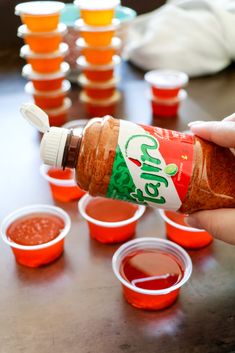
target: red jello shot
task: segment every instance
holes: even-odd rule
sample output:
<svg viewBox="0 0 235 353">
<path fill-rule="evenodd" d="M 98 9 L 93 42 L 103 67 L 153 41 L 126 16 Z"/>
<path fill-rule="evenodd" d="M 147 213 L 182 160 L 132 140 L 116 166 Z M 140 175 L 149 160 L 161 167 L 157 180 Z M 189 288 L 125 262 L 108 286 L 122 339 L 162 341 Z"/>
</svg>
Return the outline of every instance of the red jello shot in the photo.
<svg viewBox="0 0 235 353">
<path fill-rule="evenodd" d="M 167 237 L 172 241 L 178 244 L 187 249 L 199 249 L 207 246 L 213 241 L 213 237 L 209 233 L 204 230 L 197 229 L 192 227 L 188 226 L 185 220 L 187 220 L 187 216 L 173 211 L 159 210 L 160 215 L 165 222 Z"/>
<path fill-rule="evenodd" d="M 164 309 L 172 305 L 176 300 L 180 293 L 180 289 L 188 280 L 192 271 L 192 263 L 190 258 L 186 251 L 176 244 L 167 240 L 156 238 L 140 238 L 128 242 L 122 245 L 115 253 L 112 260 L 113 271 L 115 275 L 120 282 L 122 286 L 124 296 L 128 303 L 137 308 L 147 310 L 159 310 Z"/>
<path fill-rule="evenodd" d="M 53 126 L 60 127 L 66 123 L 68 118 L 69 109 L 71 108 L 72 104 L 72 103 L 71 99 L 67 98 L 65 98 L 63 103 L 61 107 L 52 109 L 45 109 L 45 111 L 47 114 L 49 118 L 50 126 Z"/>
<path fill-rule="evenodd" d="M 176 98 L 179 93 L 180 89 L 186 86 L 188 82 L 188 75 L 183 72 L 172 70 L 154 70 L 145 74 L 145 78 L 146 82 L 148 82 L 151 87 L 153 96 L 157 98 L 168 99 Z"/>
<path fill-rule="evenodd" d="M 113 96 L 116 90 L 117 85 L 120 79 L 116 77 L 108 81 L 104 82 L 97 82 L 88 80 L 85 75 L 81 74 L 78 78 L 78 82 L 83 88 L 88 97 L 95 99 L 108 99 Z"/>
<path fill-rule="evenodd" d="M 56 200 L 62 202 L 72 202 L 78 200 L 86 193 L 78 187 L 75 181 L 74 176 L 74 171 L 70 169 L 65 169 L 53 168 L 45 165 L 41 165 L 40 172 L 44 179 L 48 181 L 50 186 L 52 197 Z"/>
<path fill-rule="evenodd" d="M 25 87 L 25 92 L 33 96 L 35 104 L 41 108 L 42 109 L 49 109 L 58 108 L 62 106 L 65 99 L 67 95 L 71 88 L 71 83 L 67 80 L 63 80 L 61 88 L 51 91 L 41 91 L 35 90 L 35 89 L 32 82 L 28 82 Z"/>
<path fill-rule="evenodd" d="M 187 95 L 186 91 L 185 90 L 181 90 L 176 98 L 168 99 L 157 98 L 153 96 L 152 95 L 151 102 L 153 115 L 159 117 L 165 118 L 169 118 L 177 116 L 180 106 L 181 102 L 186 99 Z"/>
<path fill-rule="evenodd" d="M 32 82 L 33 85 L 35 90 L 42 91 L 44 92 L 57 90 L 61 88 L 64 80 L 70 69 L 69 65 L 65 62 L 63 62 L 59 70 L 53 73 L 49 74 L 48 73 L 44 74 L 39 73 L 34 71 L 31 66 L 30 64 L 25 65 L 22 70 L 22 75 Z"/>
<path fill-rule="evenodd" d="M 92 197 L 87 194 L 81 198 L 78 204 L 79 211 L 83 218 L 87 220 L 91 237 L 99 242 L 107 244 L 113 244 L 126 241 L 134 236 L 136 230 L 137 222 L 141 217 L 145 210 L 145 206 L 135 205 L 123 201 L 108 199 L 100 197 Z"/>
<path fill-rule="evenodd" d="M 37 267 L 48 264 L 60 257 L 64 249 L 64 239 L 70 231 L 71 225 L 71 221 L 69 216 L 63 209 L 50 205 L 31 205 L 17 210 L 6 217 L 2 222 L 1 229 L 2 238 L 6 244 L 10 246 L 17 262 L 18 263 L 24 266 L 31 267 Z"/>
<path fill-rule="evenodd" d="M 121 60 L 120 56 L 116 55 L 115 55 L 110 63 L 106 65 L 95 65 L 88 63 L 85 57 L 84 56 L 80 56 L 77 60 L 77 64 L 78 66 L 81 70 L 88 80 L 96 82 L 105 82 L 114 78 L 114 72 L 118 65 L 120 64 Z"/>
<path fill-rule="evenodd" d="M 110 98 L 106 99 L 94 99 L 89 97 L 86 92 L 82 91 L 80 95 L 80 99 L 82 103 L 84 103 L 85 108 L 86 112 L 89 117 L 94 117 L 94 116 L 98 117 L 102 117 L 106 115 L 115 115 L 116 110 L 117 108 L 117 104 L 120 100 L 121 99 L 121 95 L 119 91 L 115 91 L 115 93 Z"/>
</svg>

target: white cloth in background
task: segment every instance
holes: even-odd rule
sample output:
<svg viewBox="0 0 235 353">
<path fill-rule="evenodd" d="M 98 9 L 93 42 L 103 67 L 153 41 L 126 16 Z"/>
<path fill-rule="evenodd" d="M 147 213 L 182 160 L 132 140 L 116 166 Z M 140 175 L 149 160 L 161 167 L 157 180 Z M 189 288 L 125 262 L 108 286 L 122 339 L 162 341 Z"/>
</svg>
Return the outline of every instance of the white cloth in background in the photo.
<svg viewBox="0 0 235 353">
<path fill-rule="evenodd" d="M 169 3 L 150 13 L 138 17 L 134 20 L 129 33 L 129 38 L 126 50 L 127 57 L 136 65 L 146 70 L 159 69 L 172 69 L 181 70 L 187 73 L 190 77 L 215 73 L 223 69 L 230 64 L 232 60 L 235 60 L 235 0 L 186 0 L 182 1 L 172 0 Z"/>
</svg>

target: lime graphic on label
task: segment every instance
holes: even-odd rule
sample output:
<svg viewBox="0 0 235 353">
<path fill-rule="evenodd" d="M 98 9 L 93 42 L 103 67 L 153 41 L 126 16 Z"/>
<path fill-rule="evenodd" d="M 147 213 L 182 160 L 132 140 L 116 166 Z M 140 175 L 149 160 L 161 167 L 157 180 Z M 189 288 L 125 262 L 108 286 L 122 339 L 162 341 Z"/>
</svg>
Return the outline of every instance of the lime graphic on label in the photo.
<svg viewBox="0 0 235 353">
<path fill-rule="evenodd" d="M 176 164 L 172 163 L 173 164 L 168 164 L 164 169 L 165 174 L 170 175 L 168 176 L 173 176 L 177 174 L 178 170 L 178 168 Z"/>
</svg>

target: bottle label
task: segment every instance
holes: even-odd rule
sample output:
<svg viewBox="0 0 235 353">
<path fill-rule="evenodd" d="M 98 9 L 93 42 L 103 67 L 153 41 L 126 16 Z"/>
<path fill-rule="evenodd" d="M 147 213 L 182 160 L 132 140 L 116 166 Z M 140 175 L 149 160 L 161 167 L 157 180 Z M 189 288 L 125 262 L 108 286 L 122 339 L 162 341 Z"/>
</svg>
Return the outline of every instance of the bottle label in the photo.
<svg viewBox="0 0 235 353">
<path fill-rule="evenodd" d="M 111 177 L 106 197 L 116 199 L 120 199 L 140 204 L 172 210 L 178 210 L 181 206 L 184 199 L 187 193 L 192 174 L 193 166 L 194 137 L 183 133 L 163 129 L 156 127 L 140 125 L 125 121 L 120 121 L 120 128 L 117 148 Z"/>
</svg>

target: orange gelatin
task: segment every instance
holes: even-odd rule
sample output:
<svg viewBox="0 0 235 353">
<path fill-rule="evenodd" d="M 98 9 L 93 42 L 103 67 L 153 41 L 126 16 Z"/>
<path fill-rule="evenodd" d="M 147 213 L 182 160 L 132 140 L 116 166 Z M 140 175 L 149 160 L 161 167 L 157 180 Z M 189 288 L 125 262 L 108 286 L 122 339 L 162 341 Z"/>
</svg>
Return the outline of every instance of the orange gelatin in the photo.
<svg viewBox="0 0 235 353">
<path fill-rule="evenodd" d="M 82 55 L 84 55 L 88 63 L 89 62 L 90 64 L 99 65 L 104 65 L 109 63 L 113 60 L 112 59 L 116 52 L 116 49 L 114 48 L 103 49 L 101 50 L 97 48 L 87 47 L 82 49 Z"/>
<path fill-rule="evenodd" d="M 100 82 L 107 81 L 113 78 L 114 76 L 114 69 L 102 70 L 99 71 L 95 70 L 87 70 L 85 68 L 83 72 L 84 74 L 88 80 L 96 82 Z"/>
<path fill-rule="evenodd" d="M 101 89 L 98 88 L 84 87 L 84 91 L 86 92 L 87 96 L 91 97 L 89 98 L 99 99 L 103 99 L 110 98 L 115 93 L 116 87 L 107 88 Z"/>
<path fill-rule="evenodd" d="M 198 249 L 206 246 L 210 244 L 213 240 L 212 236 L 207 232 L 202 230 L 202 231 L 195 229 L 189 227 L 185 222 L 185 215 L 170 211 L 163 211 L 168 219 L 173 222 L 172 224 L 168 223 L 166 218 L 165 222 L 166 226 L 167 237 L 171 240 L 187 249 Z"/>
<path fill-rule="evenodd" d="M 75 185 L 74 186 L 60 185 L 56 185 L 55 183 L 51 182 L 50 181 L 50 186 L 53 198 L 58 201 L 63 202 L 70 202 L 79 200 L 85 193 L 85 192 Z M 73 179 L 73 175 L 72 170 L 68 169 L 63 170 L 63 169 L 50 168 L 48 172 L 48 176 L 56 180 L 65 180 L 65 181 Z"/>
<path fill-rule="evenodd" d="M 81 31 L 80 33 L 81 37 L 85 40 L 86 43 L 92 46 L 109 46 L 111 43 L 112 39 L 115 34 L 115 30 L 112 30 L 108 31 L 97 32 L 85 31 Z"/>
<path fill-rule="evenodd" d="M 32 79 L 32 82 L 35 89 L 41 91 L 51 91 L 56 90 L 61 88 L 64 77 L 60 77 L 60 78 L 49 80 L 40 80 Z"/>
<path fill-rule="evenodd" d="M 106 26 L 111 24 L 115 14 L 115 10 L 113 9 L 94 10 L 86 9 L 80 9 L 80 15 L 86 24 L 93 26 Z"/>
<path fill-rule="evenodd" d="M 59 13 L 54 13 L 56 14 L 44 15 L 38 15 L 22 14 L 21 17 L 22 22 L 27 25 L 28 29 L 35 32 L 41 32 L 52 31 L 56 29 L 59 23 L 59 17 L 60 17 Z"/>
<path fill-rule="evenodd" d="M 31 64 L 32 67 L 34 71 L 41 73 L 51 73 L 59 70 L 60 68 L 60 66 L 63 61 L 64 57 L 62 55 L 61 57 L 43 58 L 29 58 L 29 57 L 26 59 L 29 64 Z"/>
<path fill-rule="evenodd" d="M 63 103 L 64 99 L 66 95 L 62 92 L 61 94 L 58 94 L 58 96 L 47 96 L 37 95 L 33 95 L 35 104 L 41 108 L 44 109 L 49 109 L 56 108 L 60 107 Z"/>
<path fill-rule="evenodd" d="M 60 127 L 66 123 L 68 118 L 68 112 L 64 112 L 57 114 L 52 114 L 49 112 L 47 112 L 49 119 L 50 126 Z"/>
<path fill-rule="evenodd" d="M 54 34 L 56 35 L 46 36 L 36 36 L 26 35 L 24 39 L 26 44 L 28 44 L 31 50 L 37 53 L 47 53 L 52 52 L 58 50 L 60 44 L 63 38 L 64 37 L 60 34 Z"/>
</svg>

